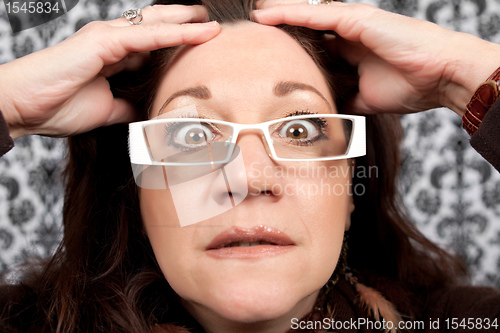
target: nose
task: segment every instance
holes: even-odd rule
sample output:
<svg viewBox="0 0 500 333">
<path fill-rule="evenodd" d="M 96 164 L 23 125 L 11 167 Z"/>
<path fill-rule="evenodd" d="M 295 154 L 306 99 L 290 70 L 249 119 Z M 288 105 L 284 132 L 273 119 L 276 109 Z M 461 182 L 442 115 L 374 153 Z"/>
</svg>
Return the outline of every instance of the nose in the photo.
<svg viewBox="0 0 500 333">
<path fill-rule="evenodd" d="M 249 129 L 239 134 L 234 149 L 232 162 L 228 163 L 224 168 L 226 182 L 226 186 L 215 186 L 213 190 L 213 199 L 222 204 L 230 200 L 232 204 L 236 205 L 242 202 L 246 198 L 256 197 L 263 195 L 267 196 L 272 200 L 277 200 L 283 195 L 283 179 L 279 176 L 277 163 L 270 157 L 269 148 L 263 133 L 257 129 Z"/>
<path fill-rule="evenodd" d="M 249 129 L 239 133 L 238 139 L 236 143 L 240 148 L 246 162 L 258 161 L 262 161 L 266 159 L 272 161 L 270 152 L 268 144 L 264 135 L 260 130 L 256 129 Z"/>
</svg>

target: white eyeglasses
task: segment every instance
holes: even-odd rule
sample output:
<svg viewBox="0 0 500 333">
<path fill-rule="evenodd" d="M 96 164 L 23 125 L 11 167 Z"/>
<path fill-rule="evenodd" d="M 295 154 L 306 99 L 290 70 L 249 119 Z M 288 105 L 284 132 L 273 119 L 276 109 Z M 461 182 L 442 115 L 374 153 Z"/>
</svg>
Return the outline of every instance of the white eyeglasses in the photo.
<svg viewBox="0 0 500 333">
<path fill-rule="evenodd" d="M 366 155 L 365 117 L 361 116 L 330 114 L 310 114 L 293 116 L 257 124 L 241 124 L 202 118 L 177 118 L 148 120 L 129 124 L 129 156 L 132 164 L 149 165 L 186 166 L 228 163 L 231 159 L 240 133 L 245 130 L 260 130 L 269 155 L 276 161 L 320 161 L 344 159 Z"/>
</svg>

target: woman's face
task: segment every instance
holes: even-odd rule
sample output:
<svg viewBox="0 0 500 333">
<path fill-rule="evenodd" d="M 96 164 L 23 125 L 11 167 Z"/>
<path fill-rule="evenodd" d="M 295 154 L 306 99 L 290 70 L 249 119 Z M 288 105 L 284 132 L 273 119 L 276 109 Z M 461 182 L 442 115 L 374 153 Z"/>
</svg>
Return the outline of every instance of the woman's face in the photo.
<svg viewBox="0 0 500 333">
<path fill-rule="evenodd" d="M 319 290 L 328 280 L 336 265 L 341 248 L 344 230 L 348 228 L 352 206 L 348 160 L 320 162 L 275 162 L 269 156 L 259 131 L 241 131 L 237 144 L 241 150 L 242 164 L 238 176 L 245 180 L 248 193 L 242 202 L 221 214 L 188 226 L 180 227 L 171 190 L 140 190 L 140 202 L 144 225 L 162 271 L 171 286 L 182 299 L 186 308 L 202 323 L 219 320 L 249 323 L 295 316 L 300 317 L 311 310 Z M 297 112 L 337 113 L 326 82 L 317 66 L 302 47 L 286 33 L 274 27 L 245 22 L 237 25 L 224 26 L 220 35 L 206 43 L 195 46 L 187 46 L 178 54 L 162 80 L 153 105 L 151 119 L 157 116 L 163 106 L 162 114 L 184 107 L 195 105 L 198 116 L 244 124 L 254 124 L 281 118 Z M 255 247 L 239 243 L 242 247 L 216 252 L 210 247 L 221 238 L 232 243 L 249 241 L 250 234 L 253 240 L 270 242 Z M 328 174 L 315 174 L 315 170 L 328 170 Z M 180 91 L 185 91 L 172 99 L 172 95 Z"/>
</svg>

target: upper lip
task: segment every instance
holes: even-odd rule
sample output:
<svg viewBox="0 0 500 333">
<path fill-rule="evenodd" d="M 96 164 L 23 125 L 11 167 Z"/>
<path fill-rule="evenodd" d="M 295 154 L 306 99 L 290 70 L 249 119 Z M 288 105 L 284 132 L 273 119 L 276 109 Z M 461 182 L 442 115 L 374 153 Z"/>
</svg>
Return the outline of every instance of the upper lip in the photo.
<svg viewBox="0 0 500 333">
<path fill-rule="evenodd" d="M 206 248 L 206 250 L 210 250 L 222 248 L 234 242 L 250 242 L 265 241 L 280 246 L 295 245 L 291 238 L 283 232 L 275 228 L 262 225 L 259 225 L 252 228 L 245 228 L 234 226 L 217 235 Z"/>
</svg>

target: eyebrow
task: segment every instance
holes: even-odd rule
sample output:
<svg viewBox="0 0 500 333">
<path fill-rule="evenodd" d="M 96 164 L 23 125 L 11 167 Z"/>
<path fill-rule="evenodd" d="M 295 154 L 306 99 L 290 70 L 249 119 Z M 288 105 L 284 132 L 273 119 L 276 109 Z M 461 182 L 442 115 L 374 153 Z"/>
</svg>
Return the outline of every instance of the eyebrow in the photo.
<svg viewBox="0 0 500 333">
<path fill-rule="evenodd" d="M 281 81 L 276 83 L 273 89 L 274 95 L 278 97 L 284 97 L 297 90 L 303 90 L 310 91 L 318 95 L 327 105 L 330 111 L 332 111 L 332 108 L 330 104 L 323 94 L 314 87 L 310 85 L 298 82 L 292 81 Z M 181 96 L 190 96 L 199 99 L 210 99 L 212 96 L 210 90 L 204 85 L 200 85 L 193 87 L 189 88 L 173 93 L 165 102 L 160 109 L 158 115 L 162 114 L 163 111 L 168 104 L 174 99 Z"/>
<path fill-rule="evenodd" d="M 310 85 L 298 82 L 292 81 L 279 81 L 274 87 L 273 91 L 275 95 L 279 97 L 283 97 L 291 93 L 296 90 L 305 90 L 310 91 L 316 94 L 323 99 L 323 100 L 328 106 L 330 111 L 332 111 L 332 107 L 323 94 L 314 87 Z"/>
<path fill-rule="evenodd" d="M 158 115 L 162 114 L 163 111 L 168 104 L 174 99 L 181 96 L 191 96 L 198 99 L 208 99 L 212 98 L 210 90 L 205 85 L 201 85 L 199 86 L 193 87 L 178 91 L 171 95 L 165 102 L 160 109 Z"/>
</svg>

